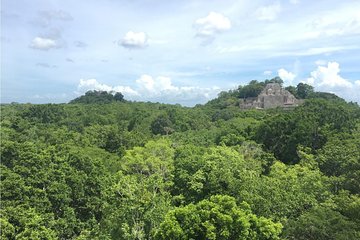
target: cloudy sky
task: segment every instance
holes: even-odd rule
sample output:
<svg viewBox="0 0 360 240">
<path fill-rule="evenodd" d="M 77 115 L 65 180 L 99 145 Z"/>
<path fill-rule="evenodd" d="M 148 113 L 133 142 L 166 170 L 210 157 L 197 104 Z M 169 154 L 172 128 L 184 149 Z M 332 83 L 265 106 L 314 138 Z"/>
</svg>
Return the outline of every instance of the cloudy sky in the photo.
<svg viewBox="0 0 360 240">
<path fill-rule="evenodd" d="M 59 103 L 68 101 L 91 89 L 122 92 L 126 99 L 144 101 L 157 101 L 169 103 L 178 103 L 191 106 L 197 103 L 204 103 L 223 90 L 228 90 L 247 83 L 252 79 L 263 80 L 278 76 L 285 80 L 285 85 L 295 85 L 301 82 L 312 84 L 317 91 L 326 91 L 335 93 L 349 101 L 360 101 L 360 0 L 354 0 L 202 0 L 175 1 L 153 0 L 12 0 L 1 0 L 1 102 Z"/>
</svg>

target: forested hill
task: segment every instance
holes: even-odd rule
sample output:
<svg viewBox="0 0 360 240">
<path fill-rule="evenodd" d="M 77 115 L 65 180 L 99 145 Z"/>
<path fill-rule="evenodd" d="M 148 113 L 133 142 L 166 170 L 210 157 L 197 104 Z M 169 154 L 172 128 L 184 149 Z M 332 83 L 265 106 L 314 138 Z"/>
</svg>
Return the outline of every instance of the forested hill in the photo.
<svg viewBox="0 0 360 240">
<path fill-rule="evenodd" d="M 253 98 L 258 96 L 268 83 L 277 83 L 281 86 L 283 85 L 283 81 L 280 77 L 276 77 L 269 80 L 262 81 L 252 80 L 248 84 L 243 86 L 241 85 L 236 89 L 221 92 L 218 97 L 210 101 L 206 105 L 218 108 L 224 108 L 230 106 L 239 106 L 239 99 Z M 330 100 L 336 100 L 345 102 L 345 100 L 332 93 L 323 92 L 319 92 L 315 91 L 313 87 L 305 83 L 300 83 L 296 86 L 288 86 L 284 88 L 292 94 L 298 99 L 314 99 L 316 98 Z"/>
<path fill-rule="evenodd" d="M 283 239 L 360 239 L 360 107 L 356 104 L 347 102 L 331 94 L 314 92 L 308 85 L 299 85 L 289 90 L 298 97 L 306 99 L 304 104 L 291 111 L 284 111 L 280 109 L 258 110 L 241 110 L 236 102 L 246 93 L 258 94 L 257 86 L 264 83 L 253 81 L 232 91 L 220 93 L 218 98 L 204 105 L 198 105 L 192 108 L 175 105 L 126 101 L 121 94 L 91 91 L 67 104 L 19 104 L 1 105 L 1 239 Z"/>
</svg>

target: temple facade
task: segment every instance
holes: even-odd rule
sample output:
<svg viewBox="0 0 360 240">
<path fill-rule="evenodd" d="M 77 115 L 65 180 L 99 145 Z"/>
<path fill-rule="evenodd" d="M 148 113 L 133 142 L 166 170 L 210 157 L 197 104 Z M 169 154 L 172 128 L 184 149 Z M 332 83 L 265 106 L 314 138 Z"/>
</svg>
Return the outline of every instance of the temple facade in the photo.
<svg viewBox="0 0 360 240">
<path fill-rule="evenodd" d="M 292 94 L 288 91 L 281 87 L 281 85 L 277 83 L 268 83 L 265 87 L 260 94 L 256 97 L 250 98 L 240 99 L 240 109 L 249 109 L 253 108 L 260 109 L 266 109 L 280 107 L 286 109 L 291 109 L 303 103 L 303 100 L 298 99 Z"/>
</svg>

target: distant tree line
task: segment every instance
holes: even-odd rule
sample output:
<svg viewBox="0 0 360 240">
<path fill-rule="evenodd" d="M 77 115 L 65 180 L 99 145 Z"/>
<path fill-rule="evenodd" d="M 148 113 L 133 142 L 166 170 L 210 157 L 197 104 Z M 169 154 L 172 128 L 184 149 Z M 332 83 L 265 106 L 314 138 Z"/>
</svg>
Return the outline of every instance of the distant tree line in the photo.
<svg viewBox="0 0 360 240">
<path fill-rule="evenodd" d="M 111 92 L 103 91 L 92 90 L 88 91 L 83 95 L 70 101 L 70 103 L 74 104 L 78 103 L 87 104 L 104 104 L 114 102 L 125 102 L 124 97 L 122 93 L 120 92 Z"/>
</svg>

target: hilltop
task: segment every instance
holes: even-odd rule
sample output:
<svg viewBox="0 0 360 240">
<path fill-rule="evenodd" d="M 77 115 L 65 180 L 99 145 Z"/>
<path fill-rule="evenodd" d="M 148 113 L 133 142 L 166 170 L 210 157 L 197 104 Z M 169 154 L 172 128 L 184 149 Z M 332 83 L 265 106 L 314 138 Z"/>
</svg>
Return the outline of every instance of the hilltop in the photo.
<svg viewBox="0 0 360 240">
<path fill-rule="evenodd" d="M 265 90 L 268 84 L 278 84 L 280 87 L 275 87 L 277 88 L 279 93 L 281 88 L 284 93 L 285 95 L 292 96 L 300 101 L 298 102 L 304 102 L 301 100 L 308 99 L 315 99 L 317 98 L 331 100 L 335 100 L 345 102 L 345 100 L 332 93 L 314 91 L 314 88 L 310 85 L 304 83 L 300 83 L 296 86 L 290 86 L 283 88 L 283 81 L 280 77 L 275 77 L 275 78 L 268 80 L 261 81 L 255 80 L 250 81 L 247 85 L 239 85 L 237 89 L 226 91 L 221 92 L 218 97 L 214 99 L 209 101 L 206 105 L 218 108 L 223 108 L 229 106 L 236 106 L 245 105 L 243 108 L 256 108 L 257 103 L 253 105 L 253 101 L 257 100 L 257 97 Z M 275 107 L 280 106 L 280 104 L 273 106 Z M 246 102 L 250 106 L 246 107 Z M 263 95 L 267 95 L 265 91 Z M 278 95 L 283 95 L 282 93 Z"/>
</svg>

